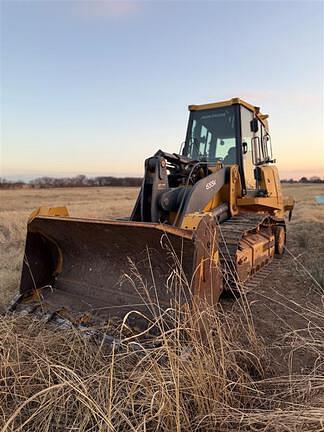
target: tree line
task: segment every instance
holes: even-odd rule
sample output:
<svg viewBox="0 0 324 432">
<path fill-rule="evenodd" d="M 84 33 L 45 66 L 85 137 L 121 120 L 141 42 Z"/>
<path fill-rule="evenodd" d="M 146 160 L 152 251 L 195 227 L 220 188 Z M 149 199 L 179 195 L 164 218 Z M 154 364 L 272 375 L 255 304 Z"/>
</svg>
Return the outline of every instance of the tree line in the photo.
<svg viewBox="0 0 324 432">
<path fill-rule="evenodd" d="M 76 187 L 101 187 L 108 186 L 131 187 L 140 187 L 143 179 L 139 177 L 120 177 L 106 176 L 88 177 L 84 175 L 78 175 L 74 177 L 65 177 L 59 178 L 46 176 L 37 178 L 26 182 L 21 180 L 15 181 L 11 181 L 0 177 L 0 189 L 18 189 L 22 188 L 31 189 L 55 188 Z M 298 180 L 294 179 L 284 179 L 280 181 L 283 183 L 324 183 L 324 179 L 317 176 L 308 177 L 302 177 Z"/>
<path fill-rule="evenodd" d="M 59 178 L 46 176 L 37 178 L 29 181 L 21 181 L 23 180 L 14 181 L 8 180 L 4 178 L 0 178 L 0 189 L 18 189 L 22 188 L 31 189 L 56 188 L 75 187 L 95 187 L 112 186 L 133 187 L 137 187 L 141 186 L 142 178 L 136 177 L 120 177 L 106 176 L 88 177 L 84 175 L 78 175 L 74 177 L 65 177 Z"/>
<path fill-rule="evenodd" d="M 290 179 L 282 179 L 281 182 L 284 183 L 320 183 L 324 183 L 324 178 L 321 179 L 319 176 L 313 176 L 309 178 L 308 178 L 304 176 L 297 180 L 292 178 Z"/>
</svg>

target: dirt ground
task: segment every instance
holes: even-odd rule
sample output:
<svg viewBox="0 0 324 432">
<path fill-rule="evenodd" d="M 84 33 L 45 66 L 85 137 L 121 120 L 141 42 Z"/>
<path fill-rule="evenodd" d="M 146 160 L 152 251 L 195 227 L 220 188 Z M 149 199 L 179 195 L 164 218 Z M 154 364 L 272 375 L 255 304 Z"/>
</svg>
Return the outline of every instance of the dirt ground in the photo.
<svg viewBox="0 0 324 432">
<path fill-rule="evenodd" d="M 292 370 L 313 367 L 314 357 L 306 358 L 303 354 L 303 333 L 309 325 L 315 326 L 317 316 L 323 313 L 323 300 L 321 288 L 324 282 L 324 206 L 315 203 L 314 197 L 324 193 L 323 185 L 284 185 L 285 194 L 293 196 L 297 201 L 292 220 L 288 225 L 288 237 L 287 252 L 284 258 L 276 264 L 275 269 L 259 288 L 248 295 L 248 300 L 256 327 L 267 343 L 273 350 L 276 358 L 281 359 L 276 346 L 282 347 L 283 337 L 287 345 L 287 352 L 294 348 L 290 363 Z M 0 303 L 3 309 L 17 291 L 23 255 L 26 221 L 31 211 L 41 205 L 48 206 L 66 205 L 73 216 L 105 218 L 129 215 L 133 206 L 138 192 L 137 188 L 77 188 L 73 189 L 29 190 L 0 191 L 1 206 L 0 211 Z M 277 367 L 281 368 L 279 360 Z"/>
<path fill-rule="evenodd" d="M 251 293 L 247 296 L 250 305 L 257 333 L 263 336 L 268 347 L 273 350 L 277 373 L 287 373 L 287 363 L 291 372 L 304 373 L 313 369 L 318 361 L 317 354 L 308 350 L 306 340 L 311 332 L 314 338 L 317 333 L 322 338 L 324 299 L 324 205 L 316 204 L 314 196 L 324 194 L 323 185 L 285 185 L 284 190 L 285 194 L 293 196 L 296 201 L 296 204 L 291 222 L 287 224 L 287 251 L 283 258 L 275 264 L 275 268 L 270 275 L 256 291 Z M 321 369 L 324 365 L 320 364 Z"/>
</svg>

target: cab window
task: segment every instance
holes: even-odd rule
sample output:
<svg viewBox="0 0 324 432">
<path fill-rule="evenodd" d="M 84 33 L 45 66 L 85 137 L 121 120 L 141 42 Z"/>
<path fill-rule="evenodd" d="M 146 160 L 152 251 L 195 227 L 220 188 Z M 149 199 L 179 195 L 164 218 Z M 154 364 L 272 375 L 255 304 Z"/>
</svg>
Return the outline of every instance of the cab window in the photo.
<svg viewBox="0 0 324 432">
<path fill-rule="evenodd" d="M 260 165 L 264 163 L 268 163 L 272 161 L 272 153 L 271 142 L 270 137 L 265 128 L 265 127 L 260 120 L 257 121 L 258 127 L 258 131 L 253 133 L 252 142 L 252 156 L 254 165 Z"/>
<path fill-rule="evenodd" d="M 226 164 L 233 164 L 237 163 L 236 148 L 236 133 L 235 110 L 231 105 L 230 107 L 223 107 L 204 110 L 192 111 L 190 115 L 187 135 L 183 151 L 183 155 L 196 160 L 204 160 L 212 164 L 220 161 Z"/>
<path fill-rule="evenodd" d="M 256 184 L 254 176 L 254 169 L 252 153 L 252 143 L 253 133 L 251 130 L 251 121 L 253 118 L 253 113 L 245 107 L 241 106 L 241 127 L 242 149 L 243 169 L 245 182 L 245 186 L 247 190 L 253 190 L 256 188 Z"/>
</svg>

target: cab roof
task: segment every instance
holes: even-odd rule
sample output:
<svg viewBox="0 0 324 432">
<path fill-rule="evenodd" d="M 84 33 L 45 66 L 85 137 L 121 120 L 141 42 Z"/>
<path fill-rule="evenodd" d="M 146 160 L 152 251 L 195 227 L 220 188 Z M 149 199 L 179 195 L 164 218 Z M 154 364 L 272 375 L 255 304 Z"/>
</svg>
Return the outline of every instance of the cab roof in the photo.
<svg viewBox="0 0 324 432">
<path fill-rule="evenodd" d="M 269 116 L 267 114 L 263 114 L 260 112 L 260 108 L 249 103 L 239 98 L 233 98 L 228 100 L 211 103 L 199 105 L 189 105 L 188 109 L 190 110 L 188 111 L 196 111 L 216 108 L 229 106 L 238 104 L 243 106 L 256 114 L 262 121 L 266 120 Z"/>
</svg>

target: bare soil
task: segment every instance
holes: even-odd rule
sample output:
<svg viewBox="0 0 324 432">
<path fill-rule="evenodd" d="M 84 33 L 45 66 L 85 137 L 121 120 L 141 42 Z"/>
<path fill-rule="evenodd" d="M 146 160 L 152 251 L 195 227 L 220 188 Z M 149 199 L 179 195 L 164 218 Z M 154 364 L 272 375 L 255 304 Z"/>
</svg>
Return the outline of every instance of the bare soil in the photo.
<svg viewBox="0 0 324 432">
<path fill-rule="evenodd" d="M 287 249 L 284 256 L 274 265 L 274 269 L 267 279 L 256 290 L 249 293 L 247 297 L 257 333 L 264 338 L 266 345 L 273 353 L 274 366 L 278 374 L 305 373 L 315 368 L 319 353 L 307 349 L 307 341 L 309 334 L 316 335 L 321 333 L 323 328 L 324 294 L 324 205 L 315 204 L 315 196 L 324 193 L 322 185 L 284 185 L 284 194 L 293 196 L 296 202 L 291 222 L 287 222 Z M 324 373 L 324 367 L 321 363 L 320 368 Z"/>
</svg>

